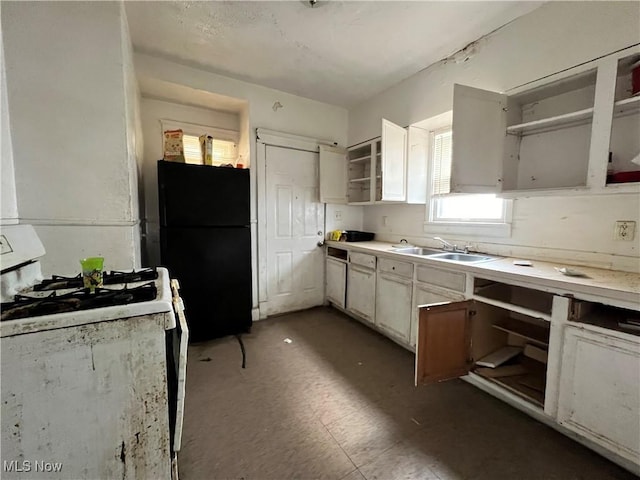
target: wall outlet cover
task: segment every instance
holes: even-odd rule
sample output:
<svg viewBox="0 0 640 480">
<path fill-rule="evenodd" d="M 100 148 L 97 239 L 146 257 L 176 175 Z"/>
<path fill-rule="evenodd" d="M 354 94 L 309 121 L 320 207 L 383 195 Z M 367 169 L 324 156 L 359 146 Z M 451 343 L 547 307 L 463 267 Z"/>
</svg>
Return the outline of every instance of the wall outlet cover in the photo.
<svg viewBox="0 0 640 480">
<path fill-rule="evenodd" d="M 616 221 L 614 229 L 614 239 L 624 241 L 632 241 L 634 238 L 636 221 Z"/>
</svg>

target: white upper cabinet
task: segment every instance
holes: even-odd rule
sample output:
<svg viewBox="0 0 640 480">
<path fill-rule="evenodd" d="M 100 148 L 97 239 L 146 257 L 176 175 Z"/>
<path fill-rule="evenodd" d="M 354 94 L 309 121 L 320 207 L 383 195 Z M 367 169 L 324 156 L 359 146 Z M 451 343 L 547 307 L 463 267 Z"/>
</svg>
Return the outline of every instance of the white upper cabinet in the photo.
<svg viewBox="0 0 640 480">
<path fill-rule="evenodd" d="M 428 163 L 429 154 L 428 150 L 429 146 L 429 132 L 421 128 L 410 126 L 407 133 L 407 193 L 406 202 L 412 204 L 423 204 L 427 203 Z"/>
<path fill-rule="evenodd" d="M 407 183 L 406 179 L 407 169 L 407 130 L 384 119 L 382 121 L 382 137 L 381 174 L 380 178 L 381 184 L 381 201 L 405 201 L 406 197 Z"/>
<path fill-rule="evenodd" d="M 347 165 L 345 161 L 346 149 L 332 146 L 321 145 L 319 155 L 319 174 L 320 196 L 320 202 L 324 203 L 339 204 L 346 204 L 348 200 L 347 197 Z"/>
<path fill-rule="evenodd" d="M 384 202 L 426 203 L 426 140 L 416 134 L 413 138 L 423 143 L 421 152 L 418 145 L 413 155 L 408 156 L 408 133 L 406 129 L 383 119 L 381 129 L 381 137 L 376 138 L 350 147 L 347 154 L 347 196 L 349 204 L 372 204 Z"/>
<path fill-rule="evenodd" d="M 637 181 L 631 172 L 640 170 L 640 166 L 630 162 L 640 150 L 640 97 L 631 93 L 631 65 L 640 59 L 640 47 L 636 46 L 578 66 L 510 91 L 508 95 L 458 85 L 454 87 L 452 175 L 451 192 L 519 194 L 544 193 L 558 189 L 597 192 L 607 191 L 606 187 L 614 182 Z"/>
<path fill-rule="evenodd" d="M 504 149 L 506 122 L 506 95 L 456 84 L 454 88 L 453 115 L 451 193 L 493 193 L 500 190 L 502 159 Z"/>
</svg>

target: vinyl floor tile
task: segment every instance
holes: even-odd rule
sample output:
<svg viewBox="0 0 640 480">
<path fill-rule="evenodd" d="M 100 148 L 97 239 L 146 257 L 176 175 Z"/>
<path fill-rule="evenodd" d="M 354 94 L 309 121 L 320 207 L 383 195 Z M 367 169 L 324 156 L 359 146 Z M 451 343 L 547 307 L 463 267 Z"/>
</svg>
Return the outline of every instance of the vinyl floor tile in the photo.
<svg viewBox="0 0 640 480">
<path fill-rule="evenodd" d="M 250 334 L 241 336 L 246 348 L 246 368 L 241 368 L 242 357 L 238 340 L 232 336 L 189 346 L 183 442 L 178 458 L 180 480 L 285 480 L 289 479 L 378 480 L 426 479 L 457 480 L 566 480 L 626 480 L 636 477 L 573 441 L 459 379 L 419 388 L 413 385 L 414 355 L 358 322 L 331 308 L 317 308 L 256 322 Z"/>
</svg>

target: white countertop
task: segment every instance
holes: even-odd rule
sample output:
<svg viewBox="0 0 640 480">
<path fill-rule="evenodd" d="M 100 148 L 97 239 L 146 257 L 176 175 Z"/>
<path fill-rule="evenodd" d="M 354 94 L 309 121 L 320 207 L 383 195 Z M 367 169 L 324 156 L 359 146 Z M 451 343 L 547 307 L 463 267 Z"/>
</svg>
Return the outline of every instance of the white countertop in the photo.
<svg viewBox="0 0 640 480">
<path fill-rule="evenodd" d="M 513 264 L 513 260 L 525 260 L 521 258 L 499 257 L 491 255 L 495 260 L 470 264 L 435 259 L 424 256 L 401 253 L 393 250 L 391 243 L 375 241 L 365 242 L 341 242 L 329 241 L 325 243 L 331 247 L 364 252 L 413 262 L 451 270 L 467 272 L 490 279 L 500 281 L 508 280 L 537 286 L 543 289 L 590 300 L 597 296 L 615 300 L 618 306 L 640 310 L 640 274 L 580 266 L 571 268 L 584 273 L 584 277 L 566 276 L 557 271 L 556 267 L 567 266 L 562 264 L 531 259 L 532 266 L 518 266 Z"/>
</svg>

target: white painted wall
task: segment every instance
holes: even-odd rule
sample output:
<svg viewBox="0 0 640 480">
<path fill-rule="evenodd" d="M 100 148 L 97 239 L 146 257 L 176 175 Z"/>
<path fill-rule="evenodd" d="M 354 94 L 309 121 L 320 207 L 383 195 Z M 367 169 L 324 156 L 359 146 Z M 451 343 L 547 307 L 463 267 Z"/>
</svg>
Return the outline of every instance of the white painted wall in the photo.
<svg viewBox="0 0 640 480">
<path fill-rule="evenodd" d="M 249 105 L 249 125 L 251 133 L 251 151 L 252 165 L 255 158 L 255 129 L 259 127 L 294 134 L 315 138 L 327 139 L 342 145 L 346 145 L 347 119 L 347 110 L 343 108 L 289 94 L 276 90 L 237 80 L 172 62 L 145 54 L 136 53 L 134 59 L 138 75 L 168 82 L 247 101 Z M 284 106 L 276 111 L 272 108 L 277 100 Z"/>
<path fill-rule="evenodd" d="M 0 122 L 0 144 L 1 166 L 0 175 L 1 179 L 0 208 L 0 224 L 9 224 L 18 222 L 18 214 L 13 153 L 10 131 L 10 120 L 9 116 L 5 65 L 4 56 L 4 41 L 0 33 L 0 109 L 1 113 Z M 2 5 L 0 1 L 0 24 L 2 16 Z"/>
<path fill-rule="evenodd" d="M 150 98 L 143 97 L 141 105 L 142 123 L 142 129 L 145 140 L 144 159 L 142 170 L 142 175 L 145 209 L 142 219 L 145 225 L 145 232 L 143 240 L 145 246 L 144 265 L 156 265 L 160 264 L 159 237 L 159 212 L 157 178 L 157 161 L 163 158 L 163 133 L 161 120 L 172 120 L 178 122 L 185 122 L 224 129 L 238 131 L 240 124 L 240 119 L 238 114 L 191 106 Z"/>
<path fill-rule="evenodd" d="M 401 125 L 409 125 L 452 109 L 453 83 L 459 83 L 497 91 L 506 91 L 533 80 L 637 43 L 640 20 L 640 2 L 549 2 L 540 8 L 518 19 L 491 35 L 478 41 L 468 53 L 433 65 L 349 111 L 349 145 L 380 135 L 380 119 L 384 117 Z M 452 239 L 478 244 L 481 249 L 490 253 L 552 258 L 564 263 L 582 263 L 634 271 L 640 270 L 638 241 L 622 242 L 613 240 L 613 222 L 617 219 L 640 220 L 640 202 L 635 194 L 601 196 L 525 198 L 514 201 L 512 237 L 499 239 L 477 236 L 460 236 Z M 402 237 L 410 237 L 417 244 L 437 244 L 429 239 L 436 234 L 424 228 L 425 208 L 418 206 L 378 206 L 364 208 L 364 229 L 377 232 L 377 238 L 395 241 Z M 382 216 L 387 216 L 387 226 L 382 225 Z"/>
<path fill-rule="evenodd" d="M 121 3 L 61 2 L 4 2 L 2 16 L 2 26 L 17 198 L 21 223 L 32 223 L 43 240 L 47 253 L 43 265 L 44 273 L 73 274 L 79 270 L 78 259 L 87 254 L 107 256 L 105 262 L 113 268 L 132 268 L 139 264 L 139 235 L 135 170 L 135 95 L 132 89 L 131 47 L 126 32 L 126 21 Z"/>
<path fill-rule="evenodd" d="M 360 206 L 326 204 L 325 216 L 326 232 L 337 230 L 363 230 L 363 219 L 364 207 Z"/>
</svg>

